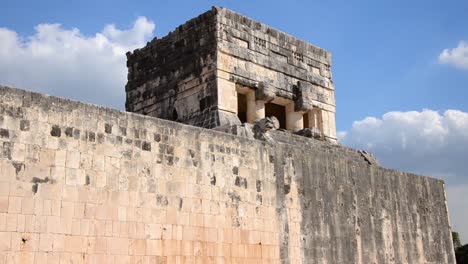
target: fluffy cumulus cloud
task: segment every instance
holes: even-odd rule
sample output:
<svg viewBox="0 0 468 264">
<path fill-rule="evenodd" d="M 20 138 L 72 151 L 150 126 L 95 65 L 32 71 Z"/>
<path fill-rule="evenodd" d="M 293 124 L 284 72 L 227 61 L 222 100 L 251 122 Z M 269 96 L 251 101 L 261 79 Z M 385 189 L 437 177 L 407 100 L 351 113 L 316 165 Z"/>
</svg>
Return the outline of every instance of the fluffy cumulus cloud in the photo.
<svg viewBox="0 0 468 264">
<path fill-rule="evenodd" d="M 384 167 L 394 168 L 440 178 L 445 179 L 452 223 L 455 230 L 460 232 L 464 243 L 468 243 L 468 227 L 465 222 L 468 217 L 468 205 L 466 197 L 468 197 L 468 169 L 467 165 L 468 159 L 468 113 L 456 110 L 448 110 L 443 113 L 431 110 L 399 112 L 389 112 L 378 118 L 374 117 L 368 117 L 359 121 L 355 121 L 349 131 L 339 133 L 340 142 L 345 145 L 370 151 L 377 157 Z"/>
<path fill-rule="evenodd" d="M 457 47 L 450 49 L 444 49 L 440 55 L 439 56 L 439 62 L 445 64 L 451 64 L 459 68 L 465 69 L 468 70 L 468 42 L 464 41 L 461 41 L 458 45 Z"/>
<path fill-rule="evenodd" d="M 99 104 L 115 108 L 123 109 L 125 96 L 124 89 L 127 73 L 125 52 L 143 46 L 152 35 L 155 27 L 154 23 L 143 17 L 138 17 L 131 28 L 123 30 L 118 28 L 114 25 L 106 25 L 102 31 L 90 36 L 83 35 L 78 28 L 66 29 L 59 24 L 41 24 L 36 26 L 34 34 L 27 36 L 20 36 L 13 30 L 0 27 L 0 84 L 34 90 L 51 94 Z"/>
</svg>

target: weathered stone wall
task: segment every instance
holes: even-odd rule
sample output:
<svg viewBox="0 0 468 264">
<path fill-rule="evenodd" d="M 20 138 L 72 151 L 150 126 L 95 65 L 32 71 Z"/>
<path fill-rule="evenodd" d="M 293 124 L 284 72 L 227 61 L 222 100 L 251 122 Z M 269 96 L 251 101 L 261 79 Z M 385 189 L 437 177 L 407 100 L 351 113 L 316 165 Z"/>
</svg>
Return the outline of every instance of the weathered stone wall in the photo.
<svg viewBox="0 0 468 264">
<path fill-rule="evenodd" d="M 334 84 L 331 79 L 331 53 L 327 51 L 256 21 L 227 9 L 223 8 L 216 8 L 218 20 L 217 43 L 218 47 L 217 62 L 218 89 L 220 109 L 230 112 L 237 112 L 237 104 L 235 100 L 236 84 L 241 83 L 255 89 L 257 82 L 266 82 L 270 85 L 277 97 L 288 100 L 296 104 L 297 112 L 299 98 L 304 96 L 310 104 L 323 109 L 324 135 L 332 140 L 336 140 Z M 302 87 L 297 87 L 300 82 Z M 303 95 L 297 92 L 301 91 Z"/>
<path fill-rule="evenodd" d="M 140 115 L 116 111 L 96 106 L 0 86 L 0 263 L 334 263 L 454 263 L 454 258 L 443 181 L 381 168 L 368 164 L 356 150 L 280 132 L 268 132 L 273 141 L 266 142 L 184 125 Z"/>
<path fill-rule="evenodd" d="M 287 107 L 292 116 L 288 130 L 294 131 L 302 128 L 304 114 L 316 108 L 321 109 L 319 126 L 325 137 L 331 141 L 336 141 L 334 84 L 331 79 L 331 56 L 329 52 L 246 17 L 224 8 L 214 7 L 211 10 L 187 22 L 161 39 L 156 38 L 143 47 L 127 54 L 128 75 L 126 109 L 128 111 L 207 128 L 241 123 L 237 115 L 238 109 L 238 85 L 257 94 L 251 99 L 259 103 L 258 111 L 263 112 L 252 119 L 265 118 L 265 104 L 270 101 Z"/>
<path fill-rule="evenodd" d="M 216 66 L 216 40 L 215 36 L 216 26 L 215 14 L 211 12 L 206 12 L 181 26 L 161 39 L 155 38 L 143 48 L 127 53 L 128 81 L 126 88 L 127 95 L 126 104 L 126 110 L 132 112 L 180 122 L 196 126 L 210 128 L 219 125 L 217 109 Z"/>
</svg>

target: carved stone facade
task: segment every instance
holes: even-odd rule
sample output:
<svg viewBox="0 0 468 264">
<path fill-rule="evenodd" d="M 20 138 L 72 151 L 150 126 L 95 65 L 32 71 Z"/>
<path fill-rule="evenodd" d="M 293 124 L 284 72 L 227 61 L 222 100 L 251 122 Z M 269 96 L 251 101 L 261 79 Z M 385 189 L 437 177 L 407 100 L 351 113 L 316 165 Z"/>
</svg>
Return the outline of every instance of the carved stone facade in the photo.
<svg viewBox="0 0 468 264">
<path fill-rule="evenodd" d="M 275 116 L 280 120 L 281 128 L 295 132 L 304 128 L 317 128 L 328 141 L 336 142 L 335 109 L 334 85 L 331 79 L 331 54 L 327 51 L 300 40 L 263 24 L 224 8 L 213 7 L 211 10 L 189 21 L 161 39 L 154 39 L 145 47 L 128 54 L 128 76 L 126 109 L 129 111 L 207 128 L 253 122 L 264 117 Z"/>
</svg>

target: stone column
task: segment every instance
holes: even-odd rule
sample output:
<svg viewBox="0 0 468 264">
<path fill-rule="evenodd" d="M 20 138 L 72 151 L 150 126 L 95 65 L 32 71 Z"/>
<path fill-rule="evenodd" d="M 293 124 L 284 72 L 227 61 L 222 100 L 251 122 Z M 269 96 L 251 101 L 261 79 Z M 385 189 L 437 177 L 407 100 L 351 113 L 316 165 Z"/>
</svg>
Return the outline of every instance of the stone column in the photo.
<svg viewBox="0 0 468 264">
<path fill-rule="evenodd" d="M 308 110 L 307 112 L 306 110 L 308 121 L 307 119 L 308 127 L 303 127 L 306 128 L 312 128 L 316 127 L 316 124 L 317 118 L 313 110 Z"/>
<path fill-rule="evenodd" d="M 296 112 L 295 109 L 294 102 L 290 103 L 291 104 L 286 105 L 286 129 L 293 132 L 303 129 L 304 122 L 303 121 L 303 116 L 304 112 L 300 111 Z"/>
<path fill-rule="evenodd" d="M 256 100 L 255 92 L 254 91 L 250 91 L 246 94 L 247 106 L 247 123 L 253 123 L 258 120 L 264 118 L 265 118 L 265 102 L 262 100 Z"/>
<path fill-rule="evenodd" d="M 324 133 L 324 120 L 321 108 L 315 107 L 311 110 L 308 112 L 309 116 L 309 124 L 311 128 L 316 128 L 322 133 Z"/>
<path fill-rule="evenodd" d="M 310 116 L 311 116 L 311 112 L 309 109 L 308 111 L 304 111 L 303 120 L 303 128 L 310 128 L 312 127 L 311 123 L 312 119 Z"/>
</svg>

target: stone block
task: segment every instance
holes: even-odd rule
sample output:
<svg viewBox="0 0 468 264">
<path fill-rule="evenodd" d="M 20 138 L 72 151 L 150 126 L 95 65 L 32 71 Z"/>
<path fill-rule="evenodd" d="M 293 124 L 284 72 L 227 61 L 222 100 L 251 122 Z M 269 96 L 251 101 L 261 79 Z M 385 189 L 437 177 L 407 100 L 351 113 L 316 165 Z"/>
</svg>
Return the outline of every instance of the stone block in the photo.
<svg viewBox="0 0 468 264">
<path fill-rule="evenodd" d="M 256 100 L 261 100 L 267 102 L 269 102 L 275 99 L 276 95 L 276 93 L 275 88 L 271 85 L 269 81 L 262 81 L 258 83 L 258 84 L 255 91 L 255 96 Z"/>
<path fill-rule="evenodd" d="M 40 234 L 39 237 L 39 251 L 44 251 L 49 252 L 53 251 L 54 239 L 54 235 L 52 234 Z"/>
<path fill-rule="evenodd" d="M 108 254 L 119 255 L 127 255 L 129 250 L 129 240 L 126 238 L 108 238 L 107 241 L 107 252 Z"/>
<path fill-rule="evenodd" d="M 55 160 L 54 165 L 60 167 L 65 167 L 66 162 L 66 158 L 67 152 L 66 150 L 60 150 L 60 149 L 55 151 Z"/>
<path fill-rule="evenodd" d="M 76 151 L 67 151 L 66 156 L 66 167 L 69 168 L 74 169 L 78 169 L 80 166 L 80 152 Z"/>
<path fill-rule="evenodd" d="M 314 87 L 312 84 L 305 82 L 299 82 L 296 89 L 296 98 L 294 106 L 295 106 L 295 111 L 298 111 L 305 112 L 313 109 L 314 105 L 313 98 L 314 91 Z"/>
<path fill-rule="evenodd" d="M 22 197 L 10 196 L 8 200 L 8 213 L 12 214 L 16 214 L 21 213 L 21 203 Z"/>
<path fill-rule="evenodd" d="M 57 152 L 53 149 L 49 149 L 45 148 L 46 149 L 41 149 L 39 156 L 40 163 L 45 166 L 50 167 L 55 165 L 55 152 Z"/>
<path fill-rule="evenodd" d="M 61 230 L 60 217 L 56 216 L 48 216 L 47 219 L 47 232 L 49 233 L 53 233 L 57 234 L 61 233 Z"/>
<path fill-rule="evenodd" d="M 72 168 L 68 168 L 67 166 L 65 174 L 65 181 L 67 185 L 74 186 L 81 186 L 86 184 L 86 175 L 84 171 L 80 169 Z"/>
<path fill-rule="evenodd" d="M 35 229 L 36 221 L 37 217 L 34 215 L 26 215 L 24 216 L 25 218 L 25 232 L 37 232 L 36 227 Z"/>
<path fill-rule="evenodd" d="M 38 251 L 39 243 L 39 234 L 31 233 L 16 233 L 17 237 L 12 237 L 12 247 L 16 247 L 13 244 L 18 243 L 17 247 L 19 247 L 21 251 L 26 252 L 31 252 Z"/>
<path fill-rule="evenodd" d="M 11 159 L 15 161 L 22 162 L 25 160 L 26 152 L 26 145 L 24 144 L 19 143 L 15 143 L 14 146 L 11 151 Z"/>
<path fill-rule="evenodd" d="M 1 195 L 3 196 L 0 196 L 0 213 L 3 212 L 8 212 L 9 206 L 9 197 L 5 195 Z"/>
<path fill-rule="evenodd" d="M 218 108 L 225 111 L 235 113 L 237 112 L 237 97 L 235 83 L 227 80 L 221 79 L 219 79 L 218 82 Z"/>
<path fill-rule="evenodd" d="M 64 238 L 64 250 L 65 252 L 76 253 L 84 253 L 86 252 L 87 244 L 87 238 L 85 237 L 80 236 L 66 235 Z"/>
<path fill-rule="evenodd" d="M 10 251 L 11 247 L 11 237 L 12 237 L 10 232 L 0 232 L 0 252 L 3 252 Z"/>
<path fill-rule="evenodd" d="M 150 240 L 146 240 L 146 251 L 145 255 L 152 256 L 161 256 L 163 253 L 163 249 L 162 242 L 161 240 L 157 240 L 149 239 Z"/>
<path fill-rule="evenodd" d="M 29 264 L 34 264 L 34 257 L 35 253 L 33 252 L 19 252 L 15 257 L 16 260 L 18 261 L 10 259 L 6 262 L 10 263 L 14 263 Z"/>
<path fill-rule="evenodd" d="M 21 213 L 29 215 L 34 214 L 34 199 L 31 197 L 22 197 L 21 206 Z"/>
<path fill-rule="evenodd" d="M 10 184 L 7 182 L 0 182 L 0 195 L 3 196 L 8 196 L 9 194 Z M 0 165 L 1 167 L 1 162 Z"/>
</svg>

